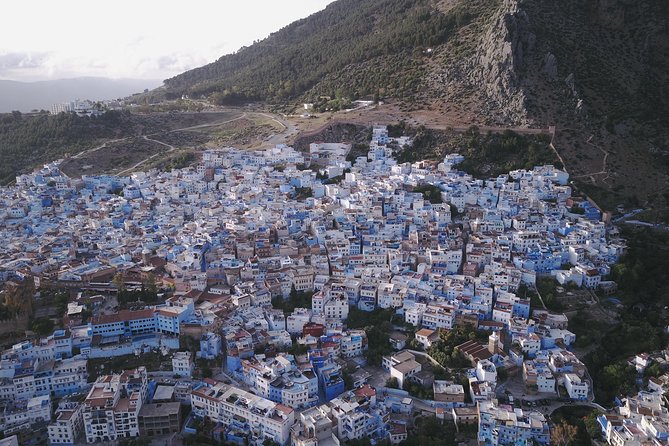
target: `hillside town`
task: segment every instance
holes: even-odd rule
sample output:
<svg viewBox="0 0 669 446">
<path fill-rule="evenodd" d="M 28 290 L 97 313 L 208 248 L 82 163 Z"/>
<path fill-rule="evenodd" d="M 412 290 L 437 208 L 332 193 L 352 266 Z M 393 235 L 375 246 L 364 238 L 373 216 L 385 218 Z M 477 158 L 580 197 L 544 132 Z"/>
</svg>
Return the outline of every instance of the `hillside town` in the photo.
<svg viewBox="0 0 669 446">
<path fill-rule="evenodd" d="M 617 285 L 607 278 L 627 246 L 593 202 L 572 194 L 568 173 L 548 164 L 481 181 L 457 169 L 465 157 L 450 153 L 440 162 L 396 163 L 397 150 L 412 150 L 410 137 L 391 137 L 386 126 L 374 126 L 366 156 L 353 157 L 350 143 L 312 143 L 307 154 L 284 145 L 249 152 L 228 147 L 205 151 L 199 164 L 179 170 L 136 172 L 127 177 L 97 176 L 67 177 L 55 162 L 17 178 L 14 185 L 0 189 L 0 277 L 4 335 L 19 331 L 31 311 L 36 319 L 52 321 L 45 333 L 30 332 L 2 352 L 0 363 L 0 431 L 13 443 L 67 445 L 152 438 L 176 445 L 194 436 L 243 445 L 339 445 L 367 438 L 371 444 L 400 444 L 410 436 L 417 414 L 456 426 L 457 432 L 473 432 L 471 440 L 480 445 L 551 445 L 551 411 L 569 402 L 595 407 L 592 378 L 574 348 L 576 337 L 565 314 L 547 309 L 536 284 L 549 279 L 560 290 L 614 292 Z M 598 418 L 603 438 L 610 444 L 666 444 L 669 422 L 664 393 L 669 387 L 669 374 L 650 380 L 649 387 Z M 640 374 L 653 363 L 667 363 L 665 353 L 655 352 L 630 359 Z"/>
</svg>

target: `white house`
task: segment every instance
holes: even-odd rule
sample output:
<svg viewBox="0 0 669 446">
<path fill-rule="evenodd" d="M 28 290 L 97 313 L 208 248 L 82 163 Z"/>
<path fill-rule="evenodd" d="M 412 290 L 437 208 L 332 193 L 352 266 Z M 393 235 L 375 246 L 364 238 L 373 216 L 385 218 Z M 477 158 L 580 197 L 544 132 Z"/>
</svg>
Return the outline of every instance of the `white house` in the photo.
<svg viewBox="0 0 669 446">
<path fill-rule="evenodd" d="M 588 396 L 589 388 L 588 384 L 580 379 L 577 375 L 569 373 L 564 375 L 564 385 L 570 398 L 574 400 L 586 400 Z"/>
<path fill-rule="evenodd" d="M 172 359 L 172 363 L 173 371 L 175 375 L 179 375 L 185 377 L 191 377 L 194 369 L 194 364 L 191 352 L 175 352 Z"/>
</svg>

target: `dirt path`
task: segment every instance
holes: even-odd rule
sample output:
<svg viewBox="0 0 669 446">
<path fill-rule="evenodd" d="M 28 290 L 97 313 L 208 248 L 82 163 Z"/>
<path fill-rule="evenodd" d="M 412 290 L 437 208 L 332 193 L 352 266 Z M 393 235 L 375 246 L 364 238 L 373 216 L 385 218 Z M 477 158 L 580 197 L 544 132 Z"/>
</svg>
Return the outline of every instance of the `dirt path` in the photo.
<svg viewBox="0 0 669 446">
<path fill-rule="evenodd" d="M 594 135 L 591 135 L 586 142 L 586 143 L 602 152 L 603 153 L 602 166 L 601 171 L 588 173 L 576 176 L 573 178 L 582 178 L 589 177 L 593 184 L 596 183 L 594 176 L 601 175 L 606 175 L 600 180 L 604 183 L 608 185 L 607 181 L 609 178 L 610 174 L 607 169 L 607 165 L 608 157 L 610 153 L 606 150 L 592 142 Z"/>
<path fill-rule="evenodd" d="M 263 113 L 259 113 L 259 115 L 266 117 L 279 124 L 283 127 L 282 131 L 271 136 L 267 141 L 268 145 L 275 146 L 278 144 L 287 144 L 292 143 L 292 139 L 299 134 L 299 130 L 298 125 L 289 121 L 281 120 L 273 116 Z"/>
<path fill-rule="evenodd" d="M 89 154 L 99 150 L 107 147 L 107 144 L 124 141 L 130 138 L 131 137 L 126 137 L 124 138 L 109 140 L 105 142 L 101 145 L 88 150 L 83 152 L 81 152 L 71 157 L 73 159 L 79 159 Z"/>
<path fill-rule="evenodd" d="M 121 176 L 127 172 L 130 172 L 158 156 L 167 154 L 177 149 L 177 147 L 171 145 L 155 139 L 150 138 L 145 135 L 142 138 L 148 141 L 154 142 L 169 148 L 166 152 L 159 152 L 148 157 L 129 168 L 125 169 L 115 175 Z"/>
<path fill-rule="evenodd" d="M 156 139 L 150 138 L 150 136 L 157 136 L 170 133 L 193 130 L 221 125 L 243 119 L 247 116 L 247 112 L 234 118 L 223 121 L 220 121 L 175 129 L 164 132 L 158 132 L 142 136 L 143 139 L 162 145 L 169 149 L 165 152 L 159 152 L 148 157 L 140 161 L 132 166 L 117 173 L 116 175 L 121 176 L 130 173 L 151 160 L 161 155 L 169 154 L 171 152 L 179 148 Z M 128 138 L 124 138 L 119 140 L 109 141 L 101 146 L 98 147 L 87 152 L 88 153 L 105 147 L 108 142 L 112 142 L 121 141 Z"/>
<path fill-rule="evenodd" d="M 197 129 L 210 127 L 217 126 L 243 119 L 247 117 L 247 113 L 246 112 L 234 118 L 223 121 L 219 121 L 215 122 L 202 124 L 181 128 L 175 129 L 165 132 L 159 132 L 147 135 L 148 136 L 154 136 L 163 134 L 168 133 L 172 133 L 182 131 L 196 130 Z"/>
</svg>

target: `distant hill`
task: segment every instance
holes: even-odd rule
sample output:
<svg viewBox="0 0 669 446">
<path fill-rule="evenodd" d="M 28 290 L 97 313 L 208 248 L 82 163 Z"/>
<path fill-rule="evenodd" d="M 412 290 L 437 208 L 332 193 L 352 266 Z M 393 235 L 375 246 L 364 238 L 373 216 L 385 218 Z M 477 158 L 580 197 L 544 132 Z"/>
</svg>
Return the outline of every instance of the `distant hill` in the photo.
<svg viewBox="0 0 669 446">
<path fill-rule="evenodd" d="M 112 79 L 96 77 L 77 78 L 32 82 L 21 82 L 6 80 L 0 80 L 0 114 L 16 110 L 23 112 L 28 112 L 32 110 L 49 110 L 52 104 L 71 101 L 78 99 L 100 100 L 120 98 L 160 86 L 161 81 L 155 80 L 127 79 Z"/>
</svg>

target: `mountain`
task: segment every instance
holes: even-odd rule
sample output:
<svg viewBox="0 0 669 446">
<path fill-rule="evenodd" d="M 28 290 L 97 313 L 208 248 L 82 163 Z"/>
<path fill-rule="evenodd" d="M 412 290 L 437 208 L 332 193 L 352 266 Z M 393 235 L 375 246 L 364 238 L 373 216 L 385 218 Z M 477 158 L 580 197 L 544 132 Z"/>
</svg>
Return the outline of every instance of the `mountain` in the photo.
<svg viewBox="0 0 669 446">
<path fill-rule="evenodd" d="M 139 92 L 159 86 L 162 81 L 137 79 L 112 79 L 96 77 L 84 77 L 78 78 L 53 80 L 33 82 L 22 82 L 6 80 L 0 80 L 0 114 L 16 110 L 26 112 L 33 110 L 50 109 L 52 104 L 72 101 L 78 99 L 100 100 L 121 98 Z"/>
<path fill-rule="evenodd" d="M 208 97 L 217 104 L 260 100 L 271 104 L 302 101 L 319 102 L 372 96 L 397 102 L 405 112 L 429 111 L 439 123 L 468 123 L 485 126 L 554 127 L 553 144 L 577 185 L 608 209 L 622 203 L 632 206 L 645 202 L 653 206 L 666 207 L 669 202 L 667 187 L 669 160 L 669 130 L 663 121 L 669 113 L 669 3 L 664 0 L 562 0 L 556 3 L 531 0 L 338 0 L 319 12 L 286 27 L 264 39 L 212 63 L 166 80 L 161 93 L 169 98 L 185 94 Z"/>
<path fill-rule="evenodd" d="M 218 92 L 230 101 L 256 99 L 271 101 L 298 97 L 318 85 L 313 94 L 323 91 L 331 94 L 362 95 L 379 93 L 379 89 L 386 89 L 394 95 L 408 95 L 414 93 L 425 49 L 445 43 L 459 29 L 490 13 L 497 1 L 491 0 L 476 0 L 457 2 L 428 0 L 338 0 L 323 10 L 289 25 L 265 39 L 205 66 L 181 74 L 165 81 L 167 94 L 173 96 L 185 93 L 197 95 Z M 360 64 L 353 84 L 337 85 L 326 78 Z M 368 77 L 362 75 L 373 68 L 374 74 Z M 328 91 L 335 86 L 342 91 Z"/>
</svg>

